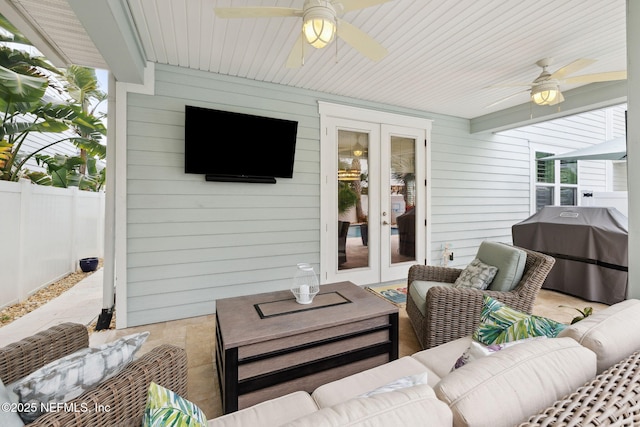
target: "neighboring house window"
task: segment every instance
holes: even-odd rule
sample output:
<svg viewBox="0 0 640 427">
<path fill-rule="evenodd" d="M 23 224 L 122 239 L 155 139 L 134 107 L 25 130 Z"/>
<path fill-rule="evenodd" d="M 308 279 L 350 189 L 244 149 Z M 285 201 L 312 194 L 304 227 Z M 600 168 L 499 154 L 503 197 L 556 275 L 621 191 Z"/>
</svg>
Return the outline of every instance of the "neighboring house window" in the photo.
<svg viewBox="0 0 640 427">
<path fill-rule="evenodd" d="M 554 155 L 554 153 L 542 152 L 536 152 L 536 172 L 535 195 L 535 202 L 536 212 L 548 205 L 566 206 L 577 205 L 578 201 L 578 190 L 577 161 L 553 160 L 538 160 L 542 158 Z"/>
</svg>

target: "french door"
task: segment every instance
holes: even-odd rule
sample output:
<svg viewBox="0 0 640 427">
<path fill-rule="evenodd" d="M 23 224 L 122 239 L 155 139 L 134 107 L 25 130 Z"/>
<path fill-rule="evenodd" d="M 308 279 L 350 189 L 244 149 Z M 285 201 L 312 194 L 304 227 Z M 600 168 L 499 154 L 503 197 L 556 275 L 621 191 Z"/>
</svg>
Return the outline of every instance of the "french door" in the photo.
<svg viewBox="0 0 640 427">
<path fill-rule="evenodd" d="M 427 243 L 427 215 L 426 143 L 428 129 L 379 122 L 379 116 L 366 121 L 359 118 L 369 118 L 366 114 L 359 114 L 357 119 L 327 115 L 322 118 L 322 180 L 321 187 L 323 234 L 321 242 L 321 282 L 326 283 L 348 280 L 361 285 L 391 281 L 406 278 L 409 266 L 418 262 L 424 263 Z"/>
</svg>

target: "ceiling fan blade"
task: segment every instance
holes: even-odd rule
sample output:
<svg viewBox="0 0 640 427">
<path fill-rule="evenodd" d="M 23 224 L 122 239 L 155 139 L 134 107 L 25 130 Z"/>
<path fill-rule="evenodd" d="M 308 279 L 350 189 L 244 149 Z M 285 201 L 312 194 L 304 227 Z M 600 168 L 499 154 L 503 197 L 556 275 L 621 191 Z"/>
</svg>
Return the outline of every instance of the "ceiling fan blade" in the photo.
<svg viewBox="0 0 640 427">
<path fill-rule="evenodd" d="M 372 60 L 377 61 L 383 58 L 387 55 L 388 51 L 373 38 L 355 26 L 345 21 L 338 19 L 337 31 L 337 35 L 354 48 Z"/>
<path fill-rule="evenodd" d="M 302 34 L 300 34 L 292 48 L 286 62 L 286 68 L 299 68 L 304 62 L 304 43 Z"/>
<path fill-rule="evenodd" d="M 214 8 L 215 14 L 221 18 L 250 18 L 273 17 L 297 17 L 302 16 L 302 10 L 298 9 L 279 7 L 233 7 L 231 8 Z"/>
<path fill-rule="evenodd" d="M 340 1 L 336 1 L 336 4 L 342 4 L 342 12 L 345 13 L 355 10 L 363 9 L 392 1 L 393 0 L 344 0 Z"/>
<path fill-rule="evenodd" d="M 596 62 L 596 60 L 583 58 L 584 59 L 579 59 L 559 69 L 550 75 L 550 79 L 555 79 L 559 80 L 564 79 L 564 77 L 568 75 L 576 72 Z"/>
<path fill-rule="evenodd" d="M 514 97 L 521 95 L 522 93 L 529 92 L 529 90 L 525 90 L 527 91 L 520 91 L 516 93 L 510 95 L 506 97 L 494 102 L 490 104 L 485 106 L 485 108 L 489 108 L 493 106 L 506 101 Z"/>
<path fill-rule="evenodd" d="M 607 72 L 591 74 L 584 75 L 568 78 L 563 80 L 563 83 L 573 84 L 574 83 L 588 83 L 609 81 L 624 80 L 627 78 L 627 71 L 615 71 L 613 72 Z"/>
</svg>

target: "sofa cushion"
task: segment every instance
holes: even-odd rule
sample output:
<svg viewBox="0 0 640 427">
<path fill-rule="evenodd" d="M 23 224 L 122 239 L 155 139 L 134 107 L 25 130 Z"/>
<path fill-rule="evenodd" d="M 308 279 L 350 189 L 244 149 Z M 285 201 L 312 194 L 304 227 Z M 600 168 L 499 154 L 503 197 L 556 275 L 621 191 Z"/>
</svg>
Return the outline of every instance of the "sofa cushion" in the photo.
<svg viewBox="0 0 640 427">
<path fill-rule="evenodd" d="M 452 287 L 454 283 L 450 283 L 431 281 L 426 281 L 414 280 L 409 288 L 409 295 L 413 300 L 423 316 L 426 316 L 426 295 L 428 291 L 431 287 L 440 286 Z"/>
<path fill-rule="evenodd" d="M 507 348 L 493 355 L 466 365 L 452 372 L 441 380 L 434 388 L 437 397 L 449 405 L 453 413 L 453 426 L 487 425 L 496 426 L 512 426 L 524 421 L 531 415 L 552 404 L 561 397 L 571 392 L 592 378 L 596 371 L 596 356 L 592 351 L 567 338 L 556 338 L 527 342 Z"/>
<path fill-rule="evenodd" d="M 470 335 L 431 348 L 414 353 L 411 357 L 417 360 L 433 373 L 429 378 L 429 384 L 434 386 L 433 380 L 437 379 L 436 383 L 450 372 L 456 361 L 464 351 L 468 348 L 472 341 Z"/>
<path fill-rule="evenodd" d="M 582 345 L 597 353 L 598 371 L 599 374 L 634 352 L 640 350 L 640 329 L 636 326 L 640 324 L 640 301 L 634 299 L 620 302 L 604 309 L 564 329 L 559 336 L 572 338 Z"/>
<path fill-rule="evenodd" d="M 27 422 L 31 422 L 44 413 L 41 404 L 46 404 L 50 402 L 66 402 L 78 396 L 102 381 L 115 375 L 133 360 L 134 356 L 149 335 L 149 331 L 126 336 L 112 342 L 93 348 L 86 348 L 54 361 L 44 366 L 26 377 L 11 384 L 11 388 L 19 397 L 21 403 L 34 404 L 33 411 L 21 412 L 20 417 Z"/>
<path fill-rule="evenodd" d="M 308 393 L 302 391 L 298 391 L 289 394 L 268 400 L 238 411 L 230 413 L 208 421 L 208 427 L 245 427 L 268 426 L 278 426 L 309 414 L 316 412 L 318 408 L 312 398 Z"/>
<path fill-rule="evenodd" d="M 494 298 L 484 295 L 481 313 L 480 322 L 473 334 L 473 339 L 486 345 L 497 344 L 539 336 L 554 337 L 567 326 L 551 319 L 521 312 L 507 306 Z"/>
<path fill-rule="evenodd" d="M 401 358 L 323 385 L 317 388 L 312 395 L 318 407 L 323 408 L 332 406 L 363 394 L 392 382 L 399 378 L 419 374 L 427 373 L 428 384 L 435 384 L 440 378 L 431 372 L 421 363 L 409 356 L 406 356 Z"/>
<path fill-rule="evenodd" d="M 497 242 L 483 241 L 480 246 L 477 253 L 477 258 L 484 263 L 496 267 L 498 270 L 488 289 L 495 291 L 509 291 L 515 288 L 522 278 L 526 262 L 526 252 L 521 249 L 512 246 Z"/>
<path fill-rule="evenodd" d="M 463 366 L 474 361 L 494 354 L 500 350 L 532 340 L 545 339 L 544 335 L 539 337 L 525 338 L 525 339 L 508 342 L 497 344 L 485 345 L 476 341 L 472 341 L 470 345 L 457 360 L 452 370 L 458 369 Z"/>
<path fill-rule="evenodd" d="M 477 258 L 475 258 L 460 274 L 454 283 L 454 287 L 467 288 L 472 288 L 482 290 L 486 289 L 493 280 L 498 270 L 498 268 L 484 263 Z"/>
<path fill-rule="evenodd" d="M 379 394 L 366 398 L 354 398 L 320 410 L 314 413 L 298 419 L 283 425 L 289 427 L 369 426 L 371 427 L 408 426 L 426 425 L 428 419 L 428 426 L 451 426 L 452 415 L 447 405 L 437 399 L 434 394 L 432 388 L 427 385 L 419 385 L 412 387 Z M 263 423 L 255 425 L 267 425 Z"/>
<path fill-rule="evenodd" d="M 148 391 L 146 404 L 143 416 L 142 427 L 163 427 L 172 426 L 195 427 L 205 427 L 207 423 L 206 417 L 202 410 L 193 403 L 171 391 L 151 381 Z"/>
</svg>

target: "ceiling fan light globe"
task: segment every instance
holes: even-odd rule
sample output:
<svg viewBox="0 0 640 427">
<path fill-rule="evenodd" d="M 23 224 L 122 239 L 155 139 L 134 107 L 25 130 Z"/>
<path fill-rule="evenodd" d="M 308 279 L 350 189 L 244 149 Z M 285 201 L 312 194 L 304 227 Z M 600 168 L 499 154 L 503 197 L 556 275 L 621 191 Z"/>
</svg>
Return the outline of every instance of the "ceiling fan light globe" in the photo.
<svg viewBox="0 0 640 427">
<path fill-rule="evenodd" d="M 303 25 L 303 31 L 306 41 L 315 48 L 321 49 L 328 45 L 333 39 L 335 35 L 336 27 L 334 21 L 323 17 L 312 17 L 307 19 L 306 19 Z"/>
<path fill-rule="evenodd" d="M 557 85 L 539 85 L 541 86 L 534 87 L 531 92 L 531 97 L 533 102 L 538 105 L 553 105 L 560 94 Z"/>
</svg>

